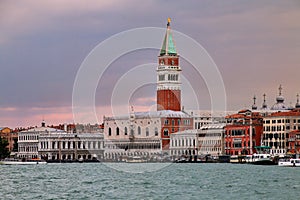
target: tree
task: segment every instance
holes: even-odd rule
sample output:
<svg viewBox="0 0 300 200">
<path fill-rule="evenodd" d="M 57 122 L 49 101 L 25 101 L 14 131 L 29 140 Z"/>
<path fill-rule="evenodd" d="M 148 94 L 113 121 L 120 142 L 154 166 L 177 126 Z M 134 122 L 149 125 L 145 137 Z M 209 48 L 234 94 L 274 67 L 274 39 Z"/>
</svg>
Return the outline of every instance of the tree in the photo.
<svg viewBox="0 0 300 200">
<path fill-rule="evenodd" d="M 13 150 L 11 151 L 15 152 L 18 152 L 18 139 L 16 138 L 14 139 Z"/>
<path fill-rule="evenodd" d="M 5 158 L 9 156 L 9 152 L 7 147 L 9 143 L 7 142 L 9 141 L 2 139 L 0 136 L 0 159 L 1 159 Z"/>
</svg>

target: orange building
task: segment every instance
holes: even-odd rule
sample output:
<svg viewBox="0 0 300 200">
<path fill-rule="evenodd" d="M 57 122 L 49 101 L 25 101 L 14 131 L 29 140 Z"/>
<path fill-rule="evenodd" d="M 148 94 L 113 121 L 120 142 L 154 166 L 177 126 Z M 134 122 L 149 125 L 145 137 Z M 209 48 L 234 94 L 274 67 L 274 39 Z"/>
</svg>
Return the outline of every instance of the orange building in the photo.
<svg viewBox="0 0 300 200">
<path fill-rule="evenodd" d="M 10 152 L 13 152 L 14 150 L 14 146 L 17 145 L 18 135 L 18 134 L 12 131 L 13 130 L 7 127 L 0 127 L 0 134 L 1 138 L 8 141 L 8 145 L 7 147 Z M 17 150 L 17 146 L 15 150 L 16 152 Z"/>
</svg>

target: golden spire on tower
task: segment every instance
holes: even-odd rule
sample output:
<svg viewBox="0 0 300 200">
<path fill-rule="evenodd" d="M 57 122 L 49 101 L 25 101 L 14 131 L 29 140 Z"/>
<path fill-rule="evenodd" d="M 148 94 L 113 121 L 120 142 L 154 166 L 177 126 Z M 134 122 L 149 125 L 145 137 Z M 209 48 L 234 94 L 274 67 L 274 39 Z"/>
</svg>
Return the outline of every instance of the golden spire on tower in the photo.
<svg viewBox="0 0 300 200">
<path fill-rule="evenodd" d="M 170 26 L 171 18 L 169 17 L 168 16 L 167 23 L 168 21 L 167 26 Z"/>
</svg>

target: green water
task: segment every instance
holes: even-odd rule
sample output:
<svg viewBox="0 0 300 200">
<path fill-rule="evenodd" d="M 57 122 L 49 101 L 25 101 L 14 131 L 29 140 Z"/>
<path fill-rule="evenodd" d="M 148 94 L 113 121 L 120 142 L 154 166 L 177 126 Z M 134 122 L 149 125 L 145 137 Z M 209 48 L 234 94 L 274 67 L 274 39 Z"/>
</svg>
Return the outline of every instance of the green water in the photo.
<svg viewBox="0 0 300 200">
<path fill-rule="evenodd" d="M 74 163 L 72 164 L 53 164 L 30 166 L 0 166 L 0 178 L 1 182 L 0 193 L 0 198 L 5 200 L 10 199 L 300 199 L 300 168 L 284 168 L 276 166 L 266 166 L 223 164 L 180 163 L 167 165 L 159 164 L 135 164 L 117 163 L 109 165 L 97 163 Z M 129 169 L 136 170 L 136 168 L 151 171 L 142 173 L 133 173 L 125 172 Z"/>
</svg>

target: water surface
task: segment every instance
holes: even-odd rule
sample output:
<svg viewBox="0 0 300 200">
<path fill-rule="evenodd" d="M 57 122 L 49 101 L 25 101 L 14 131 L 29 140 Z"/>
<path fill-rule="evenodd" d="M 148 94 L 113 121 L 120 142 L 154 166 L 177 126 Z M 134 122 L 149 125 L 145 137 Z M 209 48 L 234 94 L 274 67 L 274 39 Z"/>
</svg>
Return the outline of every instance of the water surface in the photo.
<svg viewBox="0 0 300 200">
<path fill-rule="evenodd" d="M 140 164 L 114 163 L 116 167 L 109 167 L 105 164 L 95 163 L 72 163 L 68 164 L 53 164 L 29 166 L 12 166 L 0 165 L 0 177 L 1 181 L 0 194 L 0 199 L 299 199 L 300 193 L 300 168 L 284 168 L 276 166 L 264 166 L 229 164 L 222 164 L 180 163 L 163 166 L 159 163 L 151 164 Z M 134 168 L 147 169 L 154 169 L 144 173 L 127 173 L 128 169 L 136 169 Z M 121 168 L 125 170 L 115 170 Z"/>
</svg>

